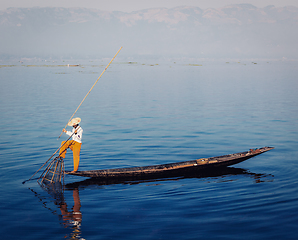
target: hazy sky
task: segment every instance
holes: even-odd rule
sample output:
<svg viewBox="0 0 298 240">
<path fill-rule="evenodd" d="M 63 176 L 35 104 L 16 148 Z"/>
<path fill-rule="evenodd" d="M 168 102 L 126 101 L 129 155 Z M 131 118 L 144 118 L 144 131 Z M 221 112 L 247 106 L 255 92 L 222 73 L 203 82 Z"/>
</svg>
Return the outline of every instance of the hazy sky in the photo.
<svg viewBox="0 0 298 240">
<path fill-rule="evenodd" d="M 225 6 L 231 4 L 244 3 L 248 3 L 252 4 L 257 7 L 261 8 L 270 5 L 275 5 L 276 7 L 289 6 L 294 6 L 298 7 L 298 0 L 0 0 L 0 10 L 4 10 L 10 7 L 23 7 L 27 8 L 34 7 L 79 7 L 94 8 L 107 11 L 120 11 L 129 12 L 143 9 L 159 7 L 163 7 L 170 8 L 184 5 L 191 6 L 195 6 L 199 7 L 203 9 L 208 8 L 216 8 Z"/>
</svg>

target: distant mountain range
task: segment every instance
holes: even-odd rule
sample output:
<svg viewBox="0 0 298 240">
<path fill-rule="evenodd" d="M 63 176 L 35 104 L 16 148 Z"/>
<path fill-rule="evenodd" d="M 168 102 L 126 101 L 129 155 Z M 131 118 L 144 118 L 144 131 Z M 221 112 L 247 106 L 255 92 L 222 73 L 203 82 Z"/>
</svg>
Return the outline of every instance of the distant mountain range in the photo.
<svg viewBox="0 0 298 240">
<path fill-rule="evenodd" d="M 213 8 L 203 9 L 196 7 L 183 6 L 169 9 L 163 8 L 146 9 L 129 13 L 116 11 L 112 12 L 101 11 L 96 9 L 78 8 L 10 8 L 4 11 L 0 11 L 0 59 L 15 57 L 73 58 L 94 58 L 109 57 L 123 45 L 123 49 L 121 55 L 129 58 L 135 56 L 142 57 L 177 58 L 181 57 L 202 58 L 283 58 L 298 59 L 298 8 L 289 6 L 280 8 L 270 6 L 259 8 L 249 4 L 237 4 L 215 9 Z"/>
</svg>

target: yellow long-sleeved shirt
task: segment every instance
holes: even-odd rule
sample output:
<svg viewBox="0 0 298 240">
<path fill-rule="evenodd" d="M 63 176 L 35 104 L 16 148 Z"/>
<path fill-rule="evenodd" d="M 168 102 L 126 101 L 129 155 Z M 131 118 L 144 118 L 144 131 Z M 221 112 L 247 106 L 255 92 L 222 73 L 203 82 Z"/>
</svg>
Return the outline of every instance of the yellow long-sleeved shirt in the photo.
<svg viewBox="0 0 298 240">
<path fill-rule="evenodd" d="M 76 129 L 74 128 L 73 127 L 72 131 L 67 131 L 66 134 L 70 136 L 73 134 L 72 139 L 73 140 L 77 142 L 82 143 L 82 139 L 83 129 L 79 126 L 78 125 Z M 76 130 L 77 130 L 77 133 L 75 134 L 72 133 Z"/>
</svg>

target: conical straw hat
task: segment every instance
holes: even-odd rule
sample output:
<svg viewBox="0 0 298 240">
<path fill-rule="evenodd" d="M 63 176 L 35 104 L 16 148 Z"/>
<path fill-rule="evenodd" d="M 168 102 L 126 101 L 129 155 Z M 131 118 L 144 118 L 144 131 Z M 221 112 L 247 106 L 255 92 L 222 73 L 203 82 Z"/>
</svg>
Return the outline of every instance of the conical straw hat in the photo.
<svg viewBox="0 0 298 240">
<path fill-rule="evenodd" d="M 79 124 L 81 122 L 81 118 L 73 118 L 69 123 L 68 121 L 68 126 L 71 126 Z"/>
</svg>

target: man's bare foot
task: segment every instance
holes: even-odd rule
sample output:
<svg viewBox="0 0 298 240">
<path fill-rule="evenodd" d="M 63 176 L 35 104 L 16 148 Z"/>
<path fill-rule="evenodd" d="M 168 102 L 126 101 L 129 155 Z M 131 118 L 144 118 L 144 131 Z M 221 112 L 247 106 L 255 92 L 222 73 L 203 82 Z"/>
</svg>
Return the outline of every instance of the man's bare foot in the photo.
<svg viewBox="0 0 298 240">
<path fill-rule="evenodd" d="M 72 171 L 69 173 L 76 173 L 76 171 Z"/>
</svg>

